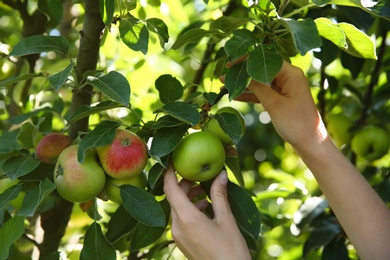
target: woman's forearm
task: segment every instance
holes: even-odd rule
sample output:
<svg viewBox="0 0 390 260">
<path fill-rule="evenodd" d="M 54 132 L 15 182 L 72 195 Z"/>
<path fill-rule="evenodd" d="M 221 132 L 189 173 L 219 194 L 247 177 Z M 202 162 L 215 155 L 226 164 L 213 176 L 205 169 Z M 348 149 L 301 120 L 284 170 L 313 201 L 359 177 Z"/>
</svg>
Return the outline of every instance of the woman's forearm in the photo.
<svg viewBox="0 0 390 260">
<path fill-rule="evenodd" d="M 361 258 L 373 260 L 378 259 L 388 259 L 390 256 L 390 211 L 385 204 L 368 183 L 361 174 L 337 148 L 329 138 L 329 136 L 315 146 L 306 148 L 302 147 L 296 149 L 307 166 L 313 173 L 321 189 L 338 219 Z"/>
</svg>

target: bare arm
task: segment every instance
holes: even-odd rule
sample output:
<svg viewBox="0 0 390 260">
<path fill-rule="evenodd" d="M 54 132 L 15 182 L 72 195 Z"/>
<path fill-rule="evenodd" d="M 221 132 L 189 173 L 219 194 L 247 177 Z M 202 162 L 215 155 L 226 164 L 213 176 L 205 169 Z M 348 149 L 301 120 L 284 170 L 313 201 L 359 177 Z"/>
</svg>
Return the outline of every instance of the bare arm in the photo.
<svg viewBox="0 0 390 260">
<path fill-rule="evenodd" d="M 270 115 L 274 126 L 280 135 L 291 144 L 314 175 L 329 203 L 354 246 L 362 259 L 387 259 L 390 255 L 390 211 L 380 198 L 359 172 L 337 148 L 329 137 L 317 110 L 310 92 L 307 79 L 301 70 L 285 62 L 281 71 L 273 83 L 272 88 L 255 81 L 250 82 L 249 88 L 252 92 L 263 105 Z M 253 96 L 242 96 L 243 101 L 253 100 Z"/>
</svg>

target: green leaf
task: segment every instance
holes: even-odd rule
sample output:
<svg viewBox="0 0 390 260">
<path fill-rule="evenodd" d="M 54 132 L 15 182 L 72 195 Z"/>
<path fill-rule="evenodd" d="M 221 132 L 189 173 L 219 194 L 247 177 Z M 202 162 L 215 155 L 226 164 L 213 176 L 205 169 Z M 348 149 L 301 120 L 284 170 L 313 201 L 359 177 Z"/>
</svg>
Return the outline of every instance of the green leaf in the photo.
<svg viewBox="0 0 390 260">
<path fill-rule="evenodd" d="M 119 107 L 123 107 L 123 105 L 119 103 L 108 100 L 101 102 L 94 106 L 90 106 L 84 105 L 80 107 L 73 113 L 64 119 L 68 120 L 67 121 L 67 125 L 69 125 L 81 119 L 96 113 L 102 112 L 110 109 Z"/>
<path fill-rule="evenodd" d="M 114 247 L 107 241 L 106 237 L 102 233 L 101 227 L 98 223 L 94 222 L 88 227 L 84 240 L 84 245 L 81 251 L 80 258 L 82 260 L 88 260 L 93 259 L 97 260 L 116 259 L 116 253 Z"/>
<path fill-rule="evenodd" d="M 77 156 L 80 163 L 83 163 L 86 156 L 90 148 L 111 144 L 115 136 L 117 128 L 121 125 L 119 122 L 109 121 L 103 121 L 98 125 L 90 132 L 82 138 L 80 142 Z"/>
<path fill-rule="evenodd" d="M 239 163 L 239 157 L 237 156 L 226 156 L 225 159 L 225 163 L 226 165 L 231 171 L 234 175 L 238 182 L 240 186 L 244 187 L 245 184 L 241 169 Z"/>
<path fill-rule="evenodd" d="M 38 3 L 38 9 L 42 12 L 48 17 L 48 21 L 46 24 L 46 28 L 54 28 L 60 23 L 62 16 L 63 12 L 63 8 L 62 1 L 60 0 L 39 0 Z"/>
<path fill-rule="evenodd" d="M 148 183 L 150 187 L 151 190 L 154 190 L 162 181 L 165 170 L 165 169 L 161 164 L 155 163 L 151 168 L 148 173 Z"/>
<path fill-rule="evenodd" d="M 334 23 L 329 19 L 324 17 L 320 17 L 315 20 L 316 25 L 320 36 L 323 37 L 332 42 L 337 46 L 341 48 L 346 49 L 348 45 L 346 39 L 346 37 L 343 31 L 338 25 Z"/>
<path fill-rule="evenodd" d="M 210 25 L 210 29 L 213 30 L 220 30 L 226 33 L 226 34 L 230 34 L 236 29 L 243 25 L 247 24 L 250 20 L 246 18 L 241 18 L 229 16 L 222 16 L 217 19 L 211 22 Z"/>
<path fill-rule="evenodd" d="M 351 55 L 361 58 L 372 59 L 377 59 L 375 45 L 373 41 L 365 33 L 358 29 L 354 25 L 347 23 L 339 23 L 338 25 L 343 31 L 346 37 L 347 44 L 347 48 L 344 50 Z"/>
<path fill-rule="evenodd" d="M 167 25 L 165 24 L 163 20 L 156 18 L 151 18 L 146 20 L 147 27 L 149 30 L 150 31 L 157 34 L 159 38 L 160 44 L 161 47 L 164 48 L 166 43 L 169 41 L 169 34 Z"/>
<path fill-rule="evenodd" d="M 320 47 L 322 44 L 322 42 L 317 29 L 316 25 L 313 20 L 308 18 L 304 20 L 282 19 L 280 20 L 290 32 L 294 43 L 296 48 L 302 54 L 300 55 L 304 55 L 309 51 L 316 48 Z"/>
<path fill-rule="evenodd" d="M 183 122 L 169 115 L 166 115 L 161 117 L 152 125 L 152 129 L 157 129 L 164 128 L 169 127 L 167 128 L 176 127 L 184 124 L 183 123 Z"/>
<path fill-rule="evenodd" d="M 125 209 L 136 219 L 140 222 L 147 226 L 152 227 L 165 227 L 166 218 L 163 210 L 161 206 L 152 195 L 143 189 L 135 186 L 129 185 L 120 185 L 120 193 Z"/>
<path fill-rule="evenodd" d="M 160 238 L 161 236 L 165 231 L 165 227 L 152 227 L 142 224 L 144 223 L 139 222 L 132 234 L 131 237 L 130 247 L 133 252 L 144 247 L 148 246 Z M 166 220 L 167 219 L 169 219 L 169 213 L 170 209 L 167 200 L 162 200 L 162 201 L 158 203 L 160 204 L 164 211 Z M 147 236 L 144 234 L 148 234 Z"/>
<path fill-rule="evenodd" d="M 64 85 L 72 71 L 74 67 L 74 64 L 71 60 L 71 62 L 65 69 L 58 73 L 50 76 L 49 75 L 48 80 L 50 84 L 54 89 L 58 91 L 60 87 Z"/>
<path fill-rule="evenodd" d="M 68 40 L 62 36 L 36 35 L 24 38 L 18 42 L 12 50 L 9 55 L 12 56 L 23 56 L 31 54 L 35 54 L 52 51 L 63 53 L 63 54 L 67 54 L 69 46 Z"/>
<path fill-rule="evenodd" d="M 13 137 L 3 134 L 4 135 L 0 136 L 0 144 L 1 142 L 0 149 L 0 160 L 3 160 L 19 154 L 20 154 L 19 148 L 20 150 L 21 148 L 20 143 L 18 142 L 16 138 L 12 136 Z"/>
<path fill-rule="evenodd" d="M 249 82 L 250 78 L 247 72 L 246 67 L 246 62 L 240 62 L 242 63 L 237 63 L 232 66 L 226 74 L 225 81 L 225 85 L 229 92 L 229 99 L 230 101 L 237 97 L 244 92 Z"/>
<path fill-rule="evenodd" d="M 1 81 L 0 82 L 0 87 L 5 87 L 8 85 L 10 85 L 16 83 L 20 81 L 22 81 L 38 77 L 43 77 L 45 76 L 41 73 L 36 74 L 34 73 L 28 73 L 15 77 L 11 77 L 5 80 Z"/>
<path fill-rule="evenodd" d="M 176 41 L 171 48 L 174 50 L 176 50 L 188 43 L 199 43 L 202 38 L 204 37 L 221 36 L 225 36 L 226 34 L 218 30 L 206 30 L 198 28 L 196 28 L 187 31 L 178 37 Z"/>
<path fill-rule="evenodd" d="M 351 0 L 329 0 L 327 1 L 324 0 L 319 2 L 326 2 L 327 4 L 331 4 L 345 6 L 349 6 L 358 7 L 367 12 L 373 15 L 382 17 L 388 20 L 390 20 L 390 12 L 389 10 L 390 6 L 390 2 L 387 0 L 372 1 L 368 0 L 369 1 Z"/>
<path fill-rule="evenodd" d="M 3 170 L 6 175 L 10 178 L 13 179 L 26 175 L 35 169 L 40 163 L 40 161 L 33 157 L 28 155 L 20 154 L 22 155 L 15 156 L 8 159 L 4 162 L 3 166 Z"/>
<path fill-rule="evenodd" d="M 156 111 L 157 112 L 163 112 L 170 115 L 179 120 L 192 126 L 193 126 L 197 125 L 200 119 L 200 115 L 197 109 L 196 109 L 191 105 L 187 103 L 183 102 L 171 102 L 166 104 L 161 108 Z"/>
<path fill-rule="evenodd" d="M 262 83 L 270 85 L 270 84 L 282 67 L 283 61 L 282 57 L 277 53 L 272 45 L 266 44 L 261 44 L 252 51 L 249 55 L 247 62 L 247 71 L 250 77 Z"/>
<path fill-rule="evenodd" d="M 39 185 L 36 186 L 32 189 L 27 192 L 21 208 L 18 213 L 19 216 L 29 216 L 29 217 L 33 216 L 36 210 L 43 200 L 56 188 L 55 184 L 48 179 L 46 178 L 45 180 L 40 182 Z"/>
<path fill-rule="evenodd" d="M 256 42 L 256 40 L 252 32 L 246 29 L 241 29 L 233 32 L 233 37 L 225 43 L 224 49 L 230 60 L 235 60 L 240 57 L 247 53 L 250 47 L 254 45 Z"/>
<path fill-rule="evenodd" d="M 34 126 L 32 122 L 27 121 L 21 126 L 18 134 L 17 139 L 23 148 L 26 149 L 34 148 L 34 143 L 35 139 L 33 138 L 33 134 L 35 130 L 36 132 L 36 126 Z"/>
<path fill-rule="evenodd" d="M 115 101 L 124 105 L 124 106 L 128 106 L 130 101 L 130 96 L 131 92 L 130 90 L 130 86 L 126 78 L 121 74 L 115 71 L 108 72 L 109 73 L 99 77 L 92 76 L 88 76 L 88 83 L 92 85 L 99 90 L 108 97 Z"/>
<path fill-rule="evenodd" d="M 240 140 L 244 133 L 244 128 L 242 127 L 240 119 L 236 114 L 227 112 L 223 112 L 216 114 L 214 117 L 218 122 L 223 131 L 233 140 L 233 143 L 237 144 Z"/>
<path fill-rule="evenodd" d="M 121 19 L 119 26 L 120 37 L 125 44 L 131 49 L 135 51 L 140 51 L 144 54 L 146 54 L 148 50 L 149 31 L 146 26 L 137 19 L 132 17 L 125 19 Z"/>
<path fill-rule="evenodd" d="M 181 126 L 173 128 L 162 128 L 157 130 L 153 138 L 151 145 L 150 153 L 152 157 L 156 157 L 160 158 L 170 153 L 178 144 L 188 129 L 188 125 L 186 125 L 182 124 Z"/>
<path fill-rule="evenodd" d="M 113 243 L 128 233 L 135 229 L 138 223 L 138 221 L 130 215 L 130 213 L 126 210 L 122 204 L 121 204 L 114 213 L 111 217 L 107 225 L 107 228 L 106 237 L 110 243 Z"/>
<path fill-rule="evenodd" d="M 178 80 L 174 77 L 172 75 L 166 74 L 165 75 L 161 75 L 155 82 L 155 86 L 158 91 L 159 91 L 159 95 L 161 102 L 165 103 L 173 102 L 177 100 L 182 97 L 183 93 L 183 87 L 179 80 Z"/>
<path fill-rule="evenodd" d="M 237 185 L 233 183 L 229 182 L 228 185 L 228 199 L 234 216 L 240 228 L 244 230 L 253 236 L 256 240 L 260 232 L 261 225 L 259 212 L 252 198 L 246 190 Z"/>
<path fill-rule="evenodd" d="M 109 26 L 111 24 L 115 9 L 115 1 L 113 0 L 99 0 L 100 13 L 105 26 Z"/>
<path fill-rule="evenodd" d="M 21 216 L 16 216 L 11 218 L 6 222 L 4 224 L 0 229 L 0 259 L 3 260 L 10 259 L 8 258 L 9 254 L 9 250 L 13 243 L 23 235 L 25 229 L 24 224 L 25 218 Z"/>
<path fill-rule="evenodd" d="M 18 184 L 16 185 L 11 186 L 5 190 L 4 191 L 4 192 L 0 194 L 0 212 L 3 212 L 3 208 L 4 209 L 8 206 L 8 202 L 12 201 L 12 200 L 16 199 L 22 190 L 22 185 Z"/>
<path fill-rule="evenodd" d="M 330 243 L 325 246 L 322 252 L 322 260 L 331 260 L 335 259 L 342 260 L 350 260 L 349 254 L 346 243 L 344 238 L 340 236 L 341 237 L 337 237 L 330 242 Z"/>
</svg>

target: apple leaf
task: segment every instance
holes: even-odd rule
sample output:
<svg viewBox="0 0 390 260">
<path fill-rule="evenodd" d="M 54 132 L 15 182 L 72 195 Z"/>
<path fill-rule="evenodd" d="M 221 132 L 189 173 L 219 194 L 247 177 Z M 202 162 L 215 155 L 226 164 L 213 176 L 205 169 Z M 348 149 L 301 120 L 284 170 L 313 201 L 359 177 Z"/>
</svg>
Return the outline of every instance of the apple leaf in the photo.
<svg viewBox="0 0 390 260">
<path fill-rule="evenodd" d="M 152 227 L 142 224 L 144 223 L 139 222 L 135 228 L 131 235 L 131 238 L 130 247 L 132 251 L 145 247 L 151 244 L 161 237 L 161 236 L 165 231 L 165 227 Z M 159 203 L 163 209 L 165 214 L 165 219 L 169 219 L 169 216 L 170 208 L 168 203 L 167 200 L 163 200 L 159 202 Z M 146 237 L 145 234 L 149 234 Z"/>
<path fill-rule="evenodd" d="M 153 191 L 157 186 L 163 182 L 163 177 L 165 169 L 161 164 L 155 163 L 151 168 L 148 173 L 148 183 L 150 187 L 150 190 Z"/>
<path fill-rule="evenodd" d="M 106 120 L 107 121 L 103 121 L 98 125 L 89 133 L 82 138 L 79 145 L 78 154 L 78 162 L 83 163 L 86 156 L 90 148 L 98 146 L 102 146 L 106 145 L 111 144 L 114 139 L 116 132 L 117 128 L 121 125 L 119 122 L 110 121 Z"/>
<path fill-rule="evenodd" d="M 122 107 L 123 107 L 123 105 L 119 103 L 108 100 L 101 102 L 94 106 L 90 106 L 84 105 L 80 107 L 73 113 L 64 119 L 68 120 L 67 121 L 67 125 L 69 125 L 73 123 L 74 122 L 93 114 L 108 110 L 113 108 Z"/>
<path fill-rule="evenodd" d="M 125 208 L 134 218 L 142 223 L 147 226 L 152 227 L 165 227 L 166 219 L 165 214 L 162 207 L 156 200 L 153 195 L 142 189 L 138 187 L 130 185 L 120 185 L 120 194 Z"/>
<path fill-rule="evenodd" d="M 315 19 L 315 22 L 320 35 L 322 37 L 332 42 L 337 46 L 344 49 L 348 47 L 345 34 L 344 33 L 342 29 L 335 23 L 331 20 L 327 18 L 323 17 L 322 17 Z"/>
<path fill-rule="evenodd" d="M 210 29 L 216 29 L 224 31 L 224 32 L 229 34 L 241 26 L 249 22 L 250 20 L 246 18 L 237 17 L 229 16 L 222 16 L 217 19 L 210 22 Z"/>
<path fill-rule="evenodd" d="M 227 167 L 231 170 L 238 182 L 240 186 L 244 187 L 245 184 L 241 169 L 239 164 L 239 160 L 238 156 L 228 156 L 228 154 L 225 158 L 225 163 Z M 232 149 L 234 149 L 233 147 Z"/>
<path fill-rule="evenodd" d="M 167 115 L 160 117 L 152 126 L 151 125 L 152 129 L 156 129 L 176 127 L 184 124 L 183 123 L 183 122 L 169 115 Z"/>
<path fill-rule="evenodd" d="M 255 239 L 259 236 L 260 230 L 261 225 L 259 212 L 252 198 L 246 190 L 239 186 L 233 183 L 229 182 L 228 185 L 228 199 L 234 216 L 240 228 L 244 230 L 249 234 Z"/>
<path fill-rule="evenodd" d="M 157 129 L 153 138 L 151 145 L 150 153 L 152 157 L 156 158 L 154 159 L 160 158 L 170 153 L 178 144 L 188 129 L 188 125 L 183 124 L 178 127 L 172 128 L 165 128 Z"/>
<path fill-rule="evenodd" d="M 108 241 L 102 232 L 101 227 L 98 223 L 94 222 L 88 227 L 85 236 L 84 241 L 84 245 L 81 251 L 80 258 L 81 260 L 100 259 L 116 259 L 116 253 L 114 248 Z"/>
<path fill-rule="evenodd" d="M 9 54 L 11 56 L 23 56 L 33 54 L 37 54 L 39 53 L 53 51 L 62 53 L 67 55 L 69 44 L 65 37 L 61 36 L 34 35 L 34 36 L 27 37 L 20 40 L 15 46 Z"/>
<path fill-rule="evenodd" d="M 1 81 L 0 82 L 0 87 L 6 86 L 12 84 L 17 83 L 17 82 L 26 80 L 38 77 L 43 77 L 45 76 L 41 73 L 36 74 L 34 73 L 26 73 L 19 76 L 13 77 L 11 77 L 5 80 Z"/>
<path fill-rule="evenodd" d="M 43 13 L 47 16 L 48 20 L 45 25 L 46 30 L 47 29 L 51 29 L 57 27 L 61 20 L 63 12 L 63 8 L 62 1 L 60 0 L 47 0 L 43 1 L 38 1 L 38 7 L 39 11 Z"/>
<path fill-rule="evenodd" d="M 228 56 L 230 60 L 235 60 L 240 57 L 247 53 L 250 47 L 254 45 L 256 42 L 256 40 L 253 33 L 250 31 L 246 29 L 241 29 L 233 32 L 233 37 L 229 40 L 226 43 L 224 47 L 225 51 Z"/>
<path fill-rule="evenodd" d="M 0 228 L 0 259 L 8 259 L 9 254 L 9 250 L 13 243 L 22 236 L 25 230 L 25 228 L 24 224 L 25 218 L 21 216 L 16 216 L 7 220 Z"/>
<path fill-rule="evenodd" d="M 247 72 L 249 76 L 258 81 L 265 84 L 270 85 L 270 84 L 282 67 L 283 61 L 282 57 L 278 54 L 272 45 L 268 44 L 260 44 L 250 53 L 248 58 L 246 68 L 247 66 Z"/>
<path fill-rule="evenodd" d="M 0 212 L 3 212 L 3 209 L 5 209 L 10 201 L 14 200 L 19 194 L 22 190 L 22 185 L 20 184 L 16 184 L 18 185 L 14 185 L 8 188 L 2 193 L 0 195 Z"/>
<path fill-rule="evenodd" d="M 146 26 L 137 19 L 133 17 L 129 17 L 127 18 L 122 18 L 119 25 L 120 37 L 123 42 L 131 49 L 135 51 L 140 51 L 144 54 L 146 54 L 148 50 L 149 31 Z"/>
<path fill-rule="evenodd" d="M 238 63 L 234 65 L 230 68 L 226 74 L 225 81 L 225 85 L 229 92 L 229 98 L 230 102 L 232 100 L 244 92 L 248 84 L 250 78 L 246 69 L 246 62 L 241 62 L 243 63 Z"/>
<path fill-rule="evenodd" d="M 50 180 L 46 178 L 45 180 L 40 182 L 39 185 L 36 186 L 32 189 L 27 192 L 25 198 L 24 198 L 22 206 L 18 213 L 18 215 L 23 216 L 33 216 L 34 213 L 37 208 L 44 199 L 56 188 L 54 183 L 50 181 Z"/>
<path fill-rule="evenodd" d="M 204 37 L 221 36 L 225 36 L 226 34 L 221 32 L 221 31 L 216 29 L 208 30 L 203 29 L 199 28 L 195 28 L 187 31 L 179 36 L 176 41 L 172 46 L 171 49 L 176 50 L 188 43 L 199 43 L 202 38 Z"/>
<path fill-rule="evenodd" d="M 167 25 L 164 22 L 164 21 L 158 18 L 150 18 L 146 20 L 147 27 L 149 30 L 150 31 L 157 34 L 159 38 L 161 48 L 162 47 L 163 49 L 165 47 L 165 43 L 168 43 L 169 39 L 169 33 Z"/>
<path fill-rule="evenodd" d="M 71 63 L 63 70 L 58 73 L 52 75 L 48 77 L 48 80 L 50 84 L 54 89 L 58 91 L 60 87 L 64 85 L 72 71 L 74 67 L 74 64 L 71 60 Z"/>
<path fill-rule="evenodd" d="M 299 51 L 301 55 L 305 55 L 309 51 L 316 48 L 320 47 L 322 45 L 322 41 L 319 35 L 316 25 L 312 19 L 308 18 L 303 20 L 285 19 L 280 19 L 281 23 L 287 28 L 288 28 L 291 34 L 295 47 Z"/>
<path fill-rule="evenodd" d="M 240 140 L 244 133 L 244 129 L 241 124 L 241 122 L 237 115 L 233 113 L 226 112 L 217 113 L 214 117 L 218 122 L 223 131 L 233 140 L 233 143 L 237 144 Z"/>
<path fill-rule="evenodd" d="M 99 76 L 87 76 L 87 83 L 90 84 L 99 90 L 105 95 L 115 101 L 122 104 L 127 107 L 129 106 L 131 90 L 130 89 L 130 85 L 126 78 L 121 74 L 115 71 L 110 71 L 109 73 L 102 76 L 98 75 Z"/>
<path fill-rule="evenodd" d="M 166 104 L 161 108 L 155 111 L 156 112 L 163 112 L 170 115 L 179 120 L 192 126 L 193 126 L 197 125 L 200 119 L 200 114 L 197 109 L 193 106 L 187 103 L 183 102 L 170 102 Z"/>
<path fill-rule="evenodd" d="M 114 15 L 115 7 L 115 1 L 113 0 L 100 0 L 99 2 L 100 12 L 103 21 L 106 26 L 111 26 L 109 25 L 113 22 L 112 19 Z"/>
<path fill-rule="evenodd" d="M 111 217 L 107 225 L 107 229 L 106 236 L 109 242 L 113 243 L 123 236 L 135 229 L 138 222 L 136 219 L 131 216 L 129 212 L 125 209 L 123 205 L 120 205 Z"/>
<path fill-rule="evenodd" d="M 9 178 L 13 180 L 13 179 L 26 175 L 32 171 L 36 168 L 37 168 L 40 163 L 41 162 L 37 159 L 31 156 L 23 154 L 22 154 L 15 156 L 8 159 L 4 162 L 3 167 L 2 166 L 4 172 Z"/>
<path fill-rule="evenodd" d="M 177 100 L 182 97 L 183 93 L 183 87 L 179 80 L 178 80 L 174 77 L 172 75 L 166 74 L 165 75 L 161 75 L 155 82 L 155 86 L 159 93 L 160 100 L 165 104 L 171 102 L 173 102 Z"/>
</svg>

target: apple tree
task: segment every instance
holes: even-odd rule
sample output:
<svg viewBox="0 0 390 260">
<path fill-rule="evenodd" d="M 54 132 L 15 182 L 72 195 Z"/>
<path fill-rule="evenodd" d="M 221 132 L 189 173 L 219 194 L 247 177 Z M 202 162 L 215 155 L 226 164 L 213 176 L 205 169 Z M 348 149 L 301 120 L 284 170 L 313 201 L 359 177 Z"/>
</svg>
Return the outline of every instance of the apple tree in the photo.
<svg viewBox="0 0 390 260">
<path fill-rule="evenodd" d="M 83 1 L 59 0 L 2 0 L 0 7 L 0 259 L 184 259 L 183 255 L 176 247 L 170 232 L 170 209 L 162 188 L 164 171 L 171 162 L 173 152 L 183 138 L 194 132 L 207 131 L 219 136 L 224 147 L 225 159 L 222 163 L 229 175 L 228 196 L 233 213 L 254 259 L 358 259 L 357 255 L 310 172 L 288 144 L 278 136 L 261 104 L 239 102 L 234 100 L 245 92 L 250 78 L 270 85 L 286 60 L 303 69 L 309 80 L 313 97 L 333 139 L 349 160 L 356 166 L 385 202 L 390 203 L 390 102 L 388 33 L 390 26 L 390 5 L 388 1 L 322 0 L 300 1 L 199 0 L 195 1 L 153 0 L 87 0 Z M 44 156 L 40 155 L 40 142 L 54 133 L 79 146 L 73 161 L 88 168 L 90 161 L 96 159 L 99 167 L 105 164 L 104 157 L 94 158 L 89 155 L 113 142 L 118 129 L 126 129 L 137 135 L 147 146 L 147 162 L 142 172 L 143 179 L 136 182 L 116 182 L 116 199 L 108 200 L 104 189 L 90 200 L 75 203 L 60 195 L 55 183 L 56 161 L 63 148 L 61 139 L 51 140 Z M 206 198 L 212 179 L 199 182 L 206 194 L 201 199 Z M 229 68 L 225 63 L 238 59 L 242 60 Z M 213 216 L 212 209 L 205 209 L 205 215 Z M 225 76 L 225 84 L 218 79 Z"/>
</svg>

